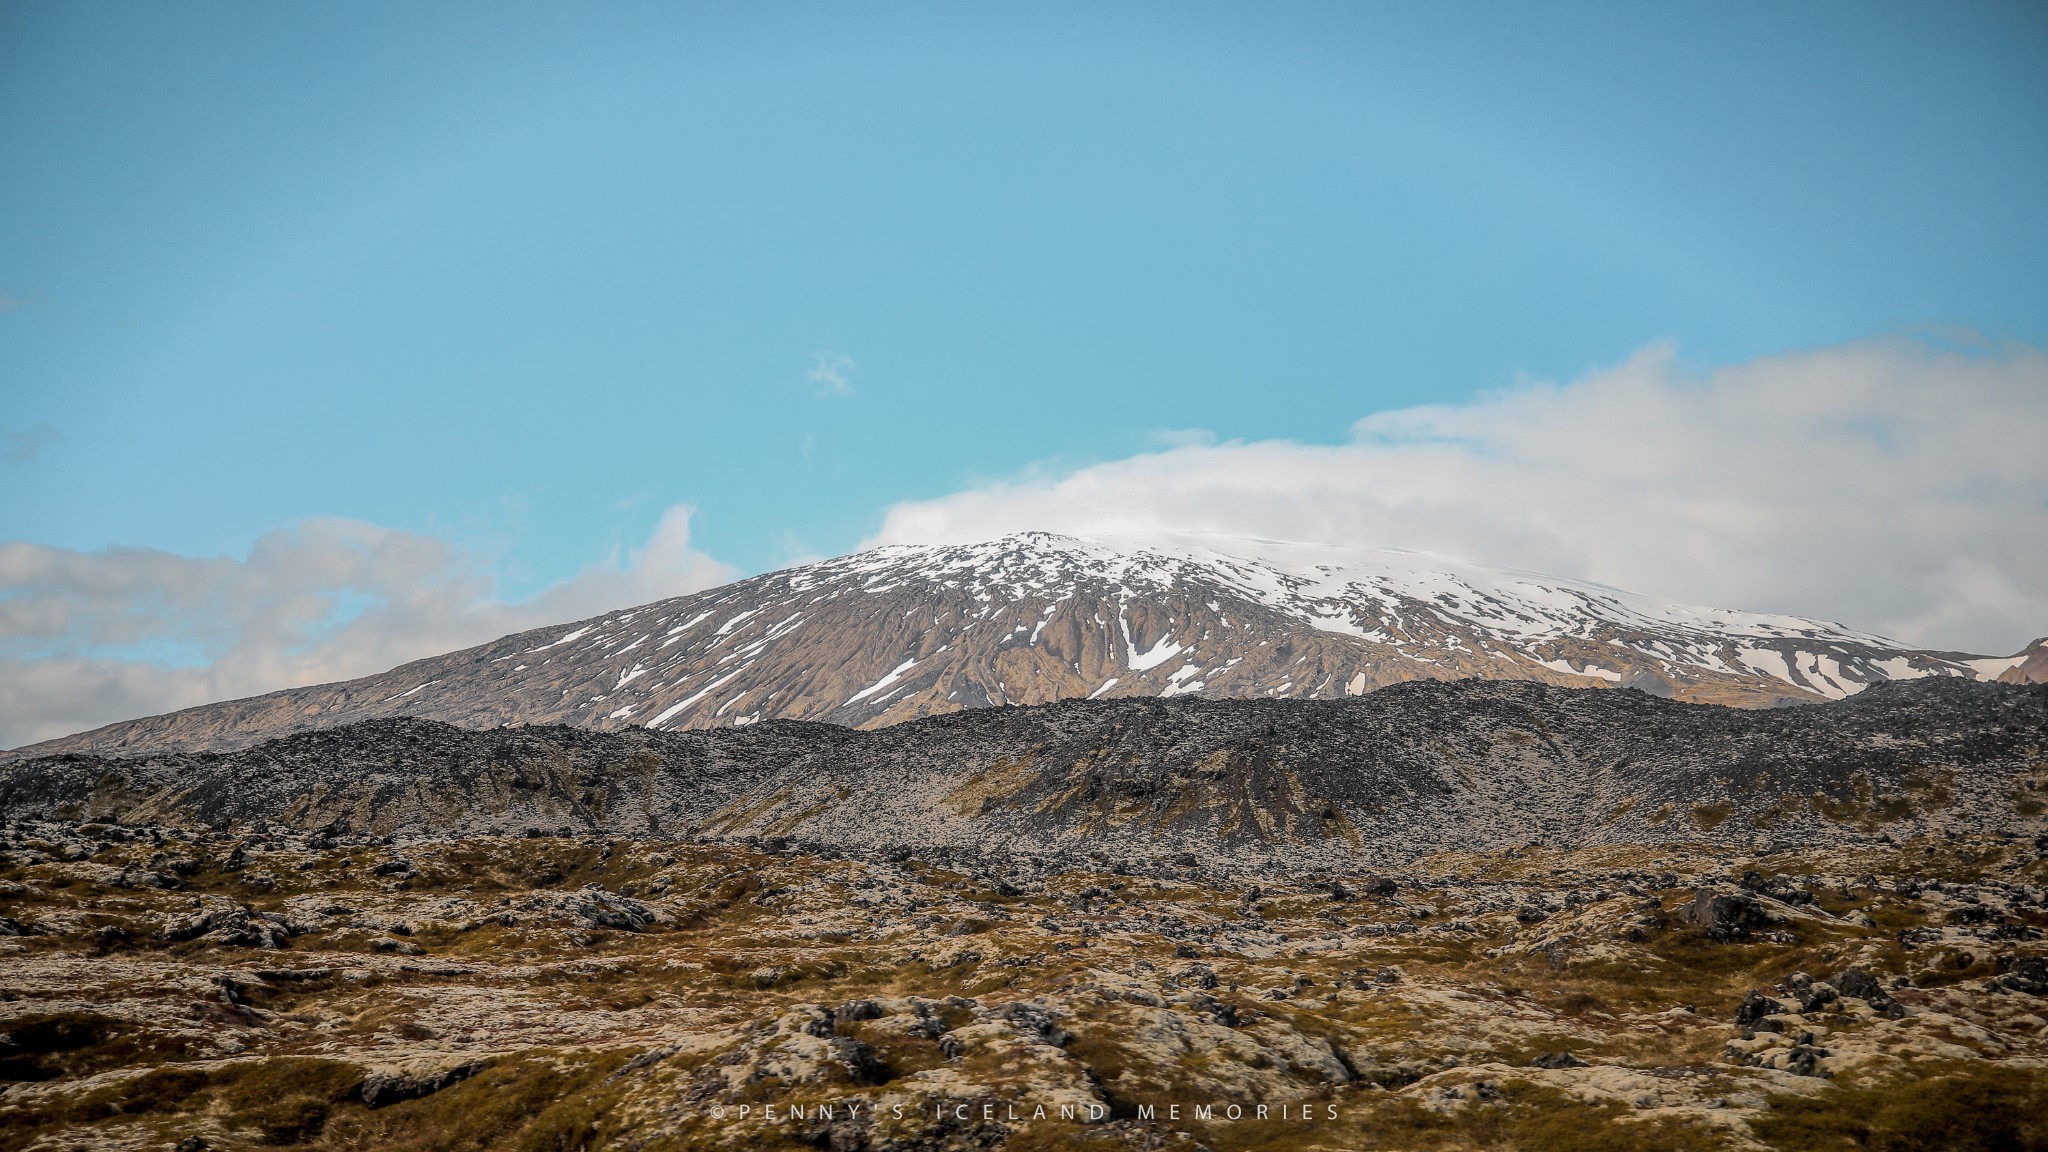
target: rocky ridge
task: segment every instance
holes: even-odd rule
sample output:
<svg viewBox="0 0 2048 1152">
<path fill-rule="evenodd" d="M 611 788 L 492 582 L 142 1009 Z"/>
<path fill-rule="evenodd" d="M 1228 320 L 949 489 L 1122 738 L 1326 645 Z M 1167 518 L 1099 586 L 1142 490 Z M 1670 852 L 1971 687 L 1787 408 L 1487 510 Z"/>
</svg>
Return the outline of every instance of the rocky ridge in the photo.
<svg viewBox="0 0 2048 1152">
<path fill-rule="evenodd" d="M 339 830 L 414 838 L 561 833 L 1007 853 L 1103 853 L 1107 859 L 1168 858 L 1183 854 L 1296 869 L 1405 862 L 1439 852 L 1687 843 L 1835 845 L 1965 830 L 2028 839 L 2048 832 L 2048 688 L 1934 678 L 1880 687 L 1832 704 L 1763 710 L 1685 704 L 1631 691 L 1572 690 L 1519 682 L 1416 682 L 1344 700 L 1119 699 L 955 712 L 870 731 L 784 720 L 724 730 L 599 732 L 563 726 L 474 731 L 427 720 L 382 720 L 295 735 L 242 751 L 124 758 L 60 756 L 0 764 L 0 816 Z"/>
</svg>

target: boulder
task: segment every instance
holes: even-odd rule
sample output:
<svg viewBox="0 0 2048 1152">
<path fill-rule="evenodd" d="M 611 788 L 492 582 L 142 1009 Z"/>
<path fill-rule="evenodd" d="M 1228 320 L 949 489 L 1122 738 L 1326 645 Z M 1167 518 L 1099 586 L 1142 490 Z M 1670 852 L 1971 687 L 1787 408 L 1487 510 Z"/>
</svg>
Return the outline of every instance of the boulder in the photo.
<svg viewBox="0 0 2048 1152">
<path fill-rule="evenodd" d="M 1904 1007 L 1896 1002 L 1880 983 L 1866 971 L 1860 968 L 1851 967 L 1836 975 L 1831 982 L 1836 991 L 1842 996 L 1860 999 L 1883 1015 L 1892 1018 L 1900 1018 L 1906 1014 Z"/>
<path fill-rule="evenodd" d="M 1836 988 L 1826 982 L 1811 982 L 1800 995 L 1800 1012 L 1811 1013 L 1819 1011 L 1840 998 Z"/>
<path fill-rule="evenodd" d="M 833 1012 L 834 1025 L 843 1026 L 862 1021 L 877 1019 L 885 1014 L 881 1006 L 871 1000 L 852 1000 L 836 1008 Z"/>
<path fill-rule="evenodd" d="M 872 1046 L 860 1041 L 842 1037 L 829 1040 L 830 1060 L 840 1066 L 854 1083 L 864 1085 L 877 1085 L 886 1082 L 890 1076 L 888 1067 L 878 1056 Z"/>
<path fill-rule="evenodd" d="M 1831 1054 L 1829 1050 L 1806 1044 L 1801 1044 L 1793 1048 L 1785 1060 L 1784 1066 L 1785 1070 L 1801 1076 L 1822 1077 L 1829 1075 L 1821 1066 L 1821 1060 Z"/>
<path fill-rule="evenodd" d="M 2008 990 L 2038 996 L 2048 996 L 2048 958 L 2030 956 L 2015 960 L 2007 972 L 1996 979 L 1997 985 Z"/>
<path fill-rule="evenodd" d="M 1756 897 L 1746 892 L 1720 892 L 1701 890 L 1694 899 L 1680 906 L 1675 914 L 1680 924 L 1702 931 L 1708 938 L 1724 943 L 1746 939 L 1752 934 L 1776 923 L 1776 919 Z"/>
<path fill-rule="evenodd" d="M 292 930 L 284 917 L 254 910 L 219 896 L 203 896 L 192 916 L 168 924 L 160 933 L 162 939 L 173 942 L 192 940 L 213 944 L 277 949 L 285 947 Z"/>
<path fill-rule="evenodd" d="M 582 889 L 567 893 L 535 893 L 521 902 L 520 909 L 558 920 L 566 920 L 585 928 L 641 932 L 660 924 L 664 918 L 660 910 L 651 905 L 589 885 Z"/>
<path fill-rule="evenodd" d="M 1766 996 L 1753 989 L 1747 993 L 1735 1011 L 1734 1022 L 1739 1026 L 1757 1028 L 1761 1026 L 1767 1017 L 1785 1012 L 1787 1007 L 1774 998 Z"/>
<path fill-rule="evenodd" d="M 358 1085 L 357 1094 L 366 1106 L 373 1109 L 433 1094 L 471 1077 L 488 1066 L 489 1061 L 471 1061 L 453 1065 L 400 1067 L 373 1071 Z"/>
<path fill-rule="evenodd" d="M 983 1019 L 1006 1021 L 1019 1036 L 1032 1043 L 1061 1047 L 1073 1041 L 1072 1035 L 1058 1026 L 1055 1012 L 1044 1004 L 1029 1002 L 1013 1002 L 977 1012 Z"/>
</svg>

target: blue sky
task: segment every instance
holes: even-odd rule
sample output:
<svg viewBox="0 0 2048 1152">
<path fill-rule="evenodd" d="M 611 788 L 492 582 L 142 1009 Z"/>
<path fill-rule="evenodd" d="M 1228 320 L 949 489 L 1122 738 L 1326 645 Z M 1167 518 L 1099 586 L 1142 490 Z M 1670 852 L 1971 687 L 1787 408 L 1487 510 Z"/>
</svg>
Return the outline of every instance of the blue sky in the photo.
<svg viewBox="0 0 2048 1152">
<path fill-rule="evenodd" d="M 2048 6 L 2032 4 L 910 4 L 0 3 L 0 739 L 380 667 L 492 635 L 884 540 L 1096 525 L 1136 509 L 1172 528 L 1271 529 L 1444 551 L 1739 608 L 1820 614 L 1927 644 L 2007 651 L 2047 625 L 2048 449 Z M 1359 455 L 1388 428 L 1475 429 L 1398 510 L 1386 495 L 1409 457 Z M 1605 446 L 1633 442 L 1650 471 L 1603 473 Z"/>
<path fill-rule="evenodd" d="M 78 549 L 137 544 L 190 553 L 239 552 L 266 529 L 315 513 L 440 534 L 498 555 L 510 589 L 535 589 L 646 533 L 668 505 L 696 504 L 695 542 L 745 571 L 854 546 L 896 500 L 929 497 L 1034 464 L 1077 465 L 1142 450 L 1173 429 L 1329 443 L 1367 413 L 1611 365 L 1656 340 L 1711 364 L 1886 332 L 1949 324 L 2036 344 L 2048 337 L 2048 24 L 2039 5 L 900 6 L 29 4 L 0 7 L 0 295 L 0 422 L 41 450 L 5 467 L 0 535 Z M 844 396 L 808 378 L 820 353 L 852 363 Z"/>
</svg>

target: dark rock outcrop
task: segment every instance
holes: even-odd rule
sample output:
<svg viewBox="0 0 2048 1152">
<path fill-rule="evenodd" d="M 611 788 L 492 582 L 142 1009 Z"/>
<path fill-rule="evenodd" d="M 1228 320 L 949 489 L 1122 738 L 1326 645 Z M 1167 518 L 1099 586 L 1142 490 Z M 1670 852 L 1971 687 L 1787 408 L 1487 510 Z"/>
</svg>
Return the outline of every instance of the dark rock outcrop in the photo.
<svg viewBox="0 0 2048 1152">
<path fill-rule="evenodd" d="M 1756 1028 L 1769 1016 L 1784 1012 L 1786 1007 L 1776 1000 L 1753 989 L 1747 993 L 1735 1012 L 1734 1021 L 1739 1026 Z"/>
<path fill-rule="evenodd" d="M 379 1071 L 368 1075 L 357 1088 L 357 1094 L 366 1106 L 375 1109 L 433 1094 L 469 1078 L 488 1066 L 489 1061 L 472 1061 L 436 1068 Z"/>
<path fill-rule="evenodd" d="M 1834 988 L 1841 996 L 1857 998 L 1863 1000 L 1882 1015 L 1893 1018 L 1903 1017 L 1906 1013 L 1904 1007 L 1897 1002 L 1876 979 L 1863 969 L 1851 967 L 1836 975 L 1831 982 Z"/>
<path fill-rule="evenodd" d="M 385 720 L 297 735 L 243 751 L 115 759 L 65 756 L 0 763 L 0 819 L 77 818 L 108 828 L 159 821 L 244 830 L 277 825 L 316 835 L 433 838 L 486 834 L 704 837 L 806 851 L 916 846 L 918 853 L 1099 852 L 1119 858 L 1265 861 L 1279 854 L 1298 867 L 1395 866 L 1434 851 L 1688 842 L 1832 844 L 2039 822 L 2021 800 L 2048 729 L 2048 688 L 1934 679 L 1874 688 L 1846 701 L 1797 709 L 1752 710 L 1678 703 L 1635 693 L 1484 681 L 1408 683 L 1346 700 L 1105 700 L 958 712 L 871 731 L 775 720 L 735 730 L 599 732 L 565 727 L 473 731 L 427 720 Z M 1795 887 L 1759 877 L 1751 889 L 1707 890 L 1677 913 L 1680 924 L 1739 940 L 1771 925 L 1767 898 L 1811 899 Z M 584 893 L 569 914 L 591 926 L 634 931 L 645 915 L 614 896 Z M 1393 901 L 1400 885 L 1380 876 L 1356 889 L 1371 900 Z M 394 884 L 413 875 L 401 856 L 387 866 Z"/>
<path fill-rule="evenodd" d="M 2011 991 L 2037 996 L 2048 996 L 2048 958 L 2032 956 L 2021 958 L 2014 962 L 2010 969 L 1998 978 L 1998 985 Z"/>
<path fill-rule="evenodd" d="M 1756 898 L 1745 893 L 1702 891 L 1692 900 L 1676 909 L 1675 917 L 1681 925 L 1700 930 L 1711 939 L 1722 942 L 1732 942 L 1748 938 L 1751 934 L 1770 928 L 1777 921 Z"/>
</svg>

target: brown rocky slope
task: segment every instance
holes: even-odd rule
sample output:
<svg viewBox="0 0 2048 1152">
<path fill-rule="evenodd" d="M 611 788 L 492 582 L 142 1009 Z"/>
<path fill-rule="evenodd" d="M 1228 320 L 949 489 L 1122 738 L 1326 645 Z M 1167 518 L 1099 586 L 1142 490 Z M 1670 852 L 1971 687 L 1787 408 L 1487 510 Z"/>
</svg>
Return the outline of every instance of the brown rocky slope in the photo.
<svg viewBox="0 0 2048 1152">
<path fill-rule="evenodd" d="M 127 722 L 17 750 L 28 754 L 229 749 L 288 733 L 380 717 L 415 716 L 479 729 L 532 722 L 601 729 L 737 727 L 779 717 L 871 728 L 943 712 L 1080 698 L 1203 697 L 1334 699 L 1414 680 L 1517 679 L 1570 687 L 1633 687 L 1682 700 L 1753 706 L 1843 698 L 1874 683 L 1931 676 L 2024 679 L 2042 661 L 1924 651 L 1815 620 L 1687 607 L 1594 585 L 1390 550 L 1334 548 L 1209 536 L 1090 541 L 1030 532 L 972 546 L 886 548 L 754 577 L 721 588 L 517 635 L 349 682 L 305 687 Z"/>
</svg>

